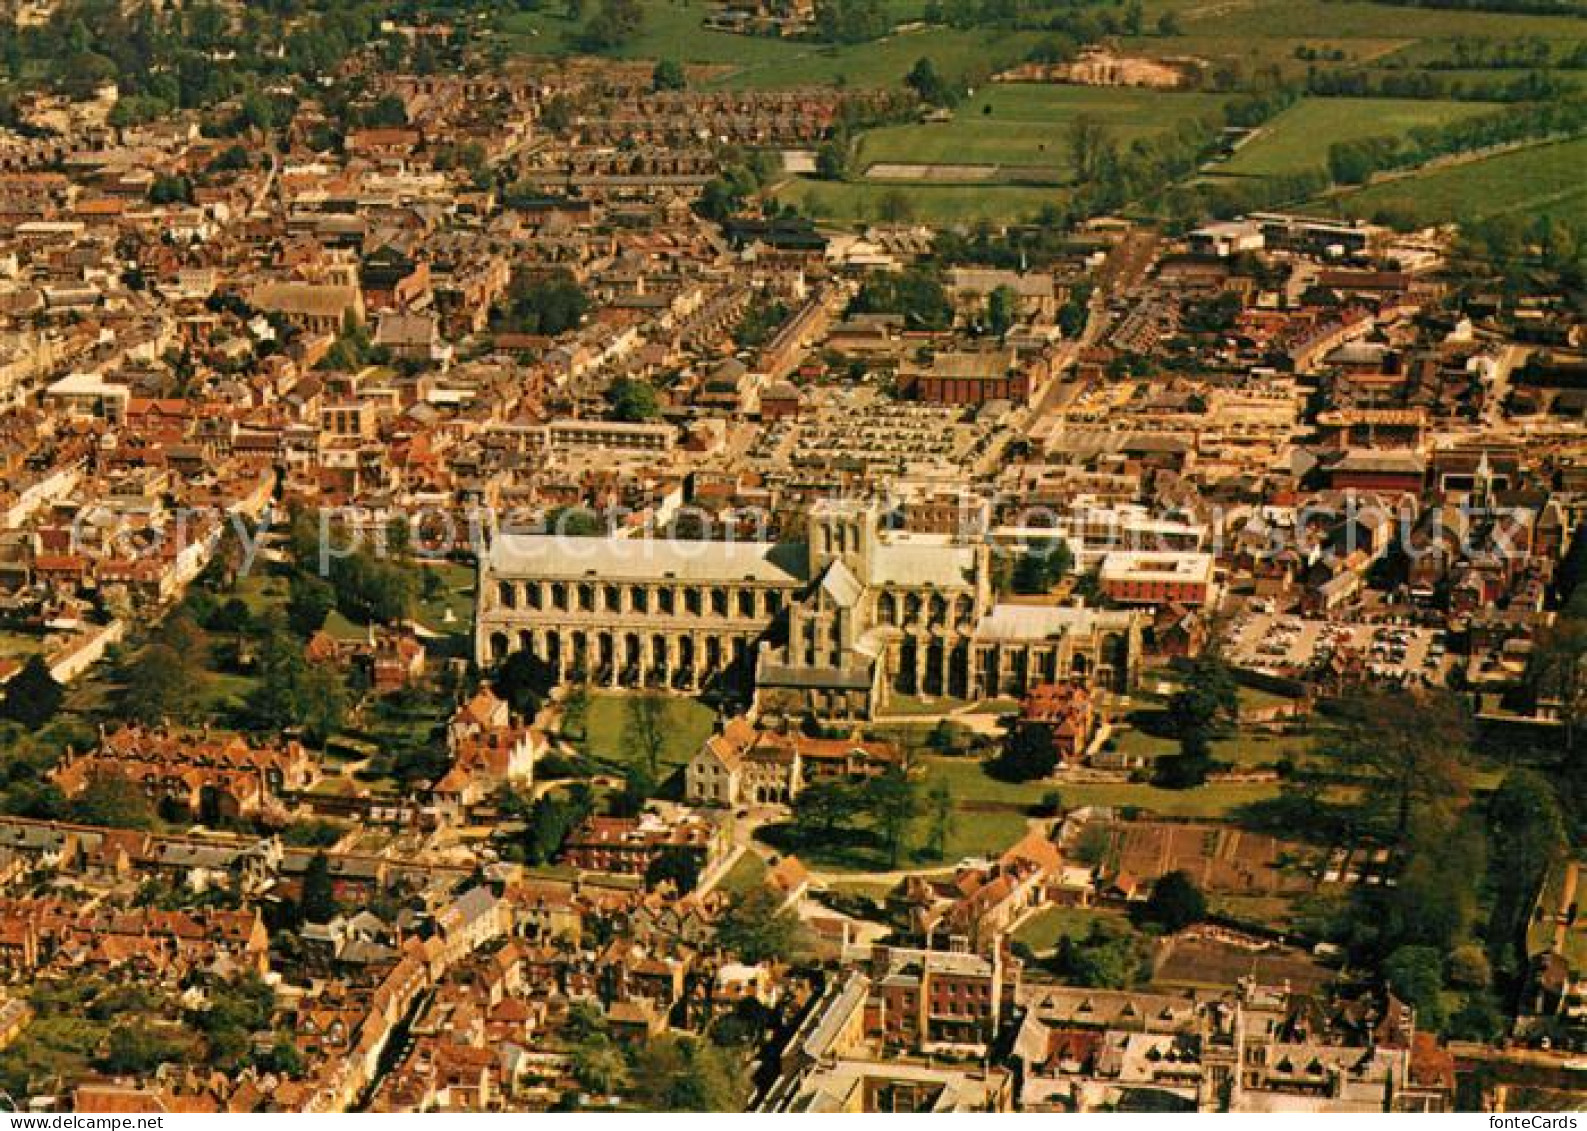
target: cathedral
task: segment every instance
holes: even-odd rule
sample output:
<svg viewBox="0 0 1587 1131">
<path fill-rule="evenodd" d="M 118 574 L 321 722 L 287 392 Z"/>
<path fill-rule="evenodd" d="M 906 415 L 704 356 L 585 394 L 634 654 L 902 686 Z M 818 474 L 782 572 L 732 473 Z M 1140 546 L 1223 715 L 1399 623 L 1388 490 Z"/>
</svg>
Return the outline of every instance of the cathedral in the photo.
<svg viewBox="0 0 1587 1131">
<path fill-rule="evenodd" d="M 838 721 L 872 718 L 896 695 L 971 700 L 1021 695 L 1034 684 L 1077 680 L 1099 689 L 1123 692 L 1133 682 L 1140 663 L 1142 620 L 1138 612 L 996 602 L 992 589 L 991 548 L 984 540 L 884 530 L 881 505 L 864 499 L 820 502 L 809 513 L 806 540 L 785 542 L 707 542 L 655 539 L 498 535 L 480 563 L 475 657 L 482 666 L 499 663 L 515 650 L 529 649 L 563 680 L 579 680 L 616 688 L 653 687 L 692 692 L 713 688 L 754 696 L 760 712 Z"/>
</svg>

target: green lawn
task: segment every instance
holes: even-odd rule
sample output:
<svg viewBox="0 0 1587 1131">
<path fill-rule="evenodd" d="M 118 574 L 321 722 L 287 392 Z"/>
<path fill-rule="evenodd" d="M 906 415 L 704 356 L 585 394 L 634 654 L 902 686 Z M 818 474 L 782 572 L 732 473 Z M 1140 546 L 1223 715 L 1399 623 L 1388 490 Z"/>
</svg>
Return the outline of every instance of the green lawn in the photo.
<svg viewBox="0 0 1587 1131">
<path fill-rule="evenodd" d="M 1190 790 L 1168 790 L 1145 784 L 1127 783 L 1078 783 L 1062 786 L 1060 790 L 1065 807 L 1098 806 L 1119 808 L 1136 807 L 1159 816 L 1172 817 L 1220 818 L 1247 804 L 1276 797 L 1281 792 L 1278 783 L 1240 784 L 1213 784 Z"/>
<path fill-rule="evenodd" d="M 1012 812 L 987 812 L 969 811 L 957 809 L 942 855 L 934 858 L 922 849 L 917 855 L 916 862 L 928 866 L 935 864 L 952 865 L 968 857 L 997 856 L 1021 839 L 1029 828 L 1024 815 Z"/>
<path fill-rule="evenodd" d="M 626 740 L 629 696 L 621 693 L 591 692 L 585 737 L 578 745 L 586 755 L 624 766 L 641 756 Z M 695 700 L 678 697 L 666 697 L 667 743 L 661 755 L 662 766 L 674 768 L 684 765 L 712 733 L 716 717 L 711 709 Z"/>
<path fill-rule="evenodd" d="M 1527 221 L 1545 213 L 1587 222 L 1587 138 L 1540 145 L 1465 164 L 1435 169 L 1327 199 L 1317 206 L 1368 219 L 1384 211 L 1414 216 L 1423 223 L 1454 222 L 1514 214 Z"/>
<path fill-rule="evenodd" d="M 238 674 L 212 671 L 207 675 L 206 686 L 209 711 L 213 713 L 242 707 L 259 682 L 254 677 Z"/>
<path fill-rule="evenodd" d="M 729 895 L 740 895 L 751 891 L 760 886 L 768 870 L 766 863 L 756 852 L 745 850 L 716 886 L 718 890 Z"/>
<path fill-rule="evenodd" d="M 469 638 L 472 634 L 476 572 L 473 567 L 450 562 L 440 564 L 419 566 L 421 579 L 428 573 L 438 574 L 442 579 L 442 586 L 429 598 L 421 597 L 415 616 L 417 621 L 431 631 L 454 637 Z"/>
<path fill-rule="evenodd" d="M 1217 117 L 1224 98 L 1214 95 L 1163 93 L 1139 89 L 1027 84 L 989 84 L 959 107 L 951 121 L 888 127 L 867 132 L 859 143 L 857 165 L 861 173 L 877 163 L 930 164 L 993 164 L 1043 170 L 1048 176 L 1069 181 L 1072 171 L 1066 130 L 1082 114 L 1102 124 L 1122 149 L 1137 140 L 1164 134 L 1188 119 Z"/>
<path fill-rule="evenodd" d="M 1310 98 L 1299 101 L 1265 126 L 1227 162 L 1216 167 L 1217 172 L 1245 176 L 1280 176 L 1326 168 L 1330 144 L 1376 136 L 1405 135 L 1415 128 L 1436 126 L 1489 112 L 1496 107 L 1487 103 L 1405 99 Z"/>
<path fill-rule="evenodd" d="M 1122 923 L 1128 922 L 1121 913 L 1113 909 L 1087 908 L 1047 907 L 1028 918 L 1013 932 L 1013 939 L 1024 944 L 1039 955 L 1052 951 L 1062 937 L 1078 939 L 1086 937 L 1097 922 L 1107 920 Z"/>
<path fill-rule="evenodd" d="M 1036 806 L 1047 792 L 1057 790 L 1066 809 L 1084 806 L 1137 807 L 1162 816 L 1221 817 L 1246 804 L 1278 796 L 1278 783 L 1242 784 L 1214 784 L 1191 790 L 1168 790 L 1137 783 L 1002 782 L 988 776 L 975 759 L 926 757 L 926 784 L 945 781 L 957 802 L 996 802 L 1014 806 Z"/>
<path fill-rule="evenodd" d="M 288 583 L 286 578 L 270 573 L 265 565 L 259 563 L 254 571 L 238 579 L 234 592 L 222 595 L 222 600 L 235 596 L 244 602 L 254 616 L 259 616 L 273 608 L 283 608 L 288 596 Z"/>
</svg>

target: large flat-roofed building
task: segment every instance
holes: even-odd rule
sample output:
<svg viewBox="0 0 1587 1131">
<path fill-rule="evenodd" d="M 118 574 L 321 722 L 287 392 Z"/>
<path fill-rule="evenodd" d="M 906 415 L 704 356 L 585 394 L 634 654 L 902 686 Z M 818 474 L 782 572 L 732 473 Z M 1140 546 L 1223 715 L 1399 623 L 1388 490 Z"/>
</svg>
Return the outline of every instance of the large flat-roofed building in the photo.
<svg viewBox="0 0 1587 1131">
<path fill-rule="evenodd" d="M 810 513 L 805 541 L 775 543 L 500 535 L 481 561 L 475 656 L 482 665 L 498 663 L 515 651 L 528 650 L 551 667 L 559 681 L 578 679 L 613 687 L 659 687 L 692 692 L 715 686 L 752 693 L 765 713 L 838 719 L 868 718 L 893 694 L 969 699 L 1022 694 L 1033 684 L 1080 677 L 1105 690 L 1125 690 L 1138 670 L 1142 620 L 1136 612 L 994 604 L 989 544 L 984 539 L 882 532 L 880 506 L 868 500 L 820 502 Z"/>
<path fill-rule="evenodd" d="M 1172 604 L 1199 606 L 1207 604 L 1211 598 L 1215 576 L 1215 560 L 1212 554 L 1144 551 L 1125 551 L 1110 554 L 1103 560 L 1100 570 L 1101 590 L 1110 600 L 1123 604 L 1157 605 Z"/>
<path fill-rule="evenodd" d="M 566 419 L 552 421 L 547 427 L 547 443 L 553 450 L 563 451 L 587 449 L 663 453 L 671 450 L 676 443 L 677 429 L 672 424 L 660 423 Z"/>
<path fill-rule="evenodd" d="M 962 405 L 981 405 L 991 401 L 1009 401 L 1021 404 L 1031 396 L 1031 375 L 1012 349 L 995 349 L 977 352 L 956 352 L 939 354 L 926 364 L 906 363 L 899 372 L 899 385 L 916 399 L 937 404 Z"/>
</svg>

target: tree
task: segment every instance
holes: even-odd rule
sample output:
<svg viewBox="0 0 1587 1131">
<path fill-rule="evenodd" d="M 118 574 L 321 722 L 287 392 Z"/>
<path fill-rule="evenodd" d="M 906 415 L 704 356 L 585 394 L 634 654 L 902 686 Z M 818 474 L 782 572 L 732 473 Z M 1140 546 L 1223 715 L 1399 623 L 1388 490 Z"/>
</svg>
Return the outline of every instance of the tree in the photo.
<svg viewBox="0 0 1587 1131">
<path fill-rule="evenodd" d="M 283 1033 L 278 1035 L 269 1052 L 263 1057 L 261 1066 L 264 1070 L 295 1079 L 302 1077 L 307 1069 L 305 1059 L 290 1035 Z"/>
<path fill-rule="evenodd" d="M 614 419 L 626 422 L 640 422 L 653 419 L 660 414 L 659 401 L 654 387 L 642 379 L 622 378 L 612 384 L 609 394 Z"/>
<path fill-rule="evenodd" d="M 913 89 L 923 102 L 934 106 L 951 107 L 957 100 L 957 93 L 943 78 L 930 58 L 923 57 L 918 60 L 905 78 L 905 85 Z"/>
<path fill-rule="evenodd" d="M 954 319 L 954 307 L 937 271 L 924 267 L 912 267 L 900 272 L 876 272 L 868 276 L 850 307 L 851 313 L 883 313 L 902 314 L 911 328 L 930 329 L 946 329 L 952 326 Z"/>
<path fill-rule="evenodd" d="M 1466 989 L 1485 989 L 1492 983 L 1492 969 L 1486 954 L 1481 947 L 1474 944 L 1466 944 L 1450 953 L 1447 976 L 1450 985 Z"/>
<path fill-rule="evenodd" d="M 1382 974 L 1391 992 L 1416 1008 L 1418 1027 L 1427 1031 L 1435 1031 L 1442 1027 L 1445 1017 L 1442 999 L 1443 977 L 1443 958 L 1437 948 L 1422 946 L 1402 946 L 1393 952 L 1383 965 Z"/>
<path fill-rule="evenodd" d="M 348 702 L 347 690 L 340 671 L 330 663 L 307 664 L 302 670 L 295 689 L 298 706 L 297 715 L 306 737 L 315 745 L 322 746 L 330 736 L 340 729 L 345 718 Z"/>
<path fill-rule="evenodd" d="M 626 702 L 625 711 L 624 744 L 642 754 L 646 767 L 653 778 L 659 777 L 661 756 L 666 748 L 671 713 L 669 700 L 663 695 L 653 692 L 640 692 L 629 697 Z"/>
<path fill-rule="evenodd" d="M 408 619 L 418 595 L 418 582 L 412 564 L 383 558 L 370 548 L 362 548 L 350 555 L 332 560 L 330 581 L 335 591 L 339 610 L 349 619 L 362 624 L 393 624 Z"/>
<path fill-rule="evenodd" d="M 83 824 L 142 830 L 152 829 L 157 821 L 154 805 L 142 789 L 124 776 L 107 772 L 99 772 L 91 776 L 85 788 L 73 801 L 70 808 L 72 819 Z"/>
<path fill-rule="evenodd" d="M 1408 836 L 1414 820 L 1433 808 L 1455 809 L 1468 795 L 1468 729 L 1462 706 L 1446 691 L 1363 689 L 1342 705 L 1335 739 L 1323 748 L 1341 767 L 1355 772 L 1368 784 L 1363 796 L 1363 812 L 1387 820 L 1386 832 L 1401 842 Z"/>
<path fill-rule="evenodd" d="M 511 652 L 498 668 L 493 684 L 494 690 L 519 716 L 533 719 L 556 683 L 556 673 L 550 664 L 527 649 Z"/>
<path fill-rule="evenodd" d="M 797 793 L 792 802 L 793 814 L 802 836 L 808 841 L 829 841 L 837 829 L 853 816 L 859 803 L 855 788 L 844 781 L 812 781 Z"/>
<path fill-rule="evenodd" d="M 701 871 L 701 859 L 695 852 L 684 846 L 667 846 L 661 850 L 646 869 L 645 880 L 647 888 L 654 888 L 665 883 L 671 885 L 675 893 L 682 896 L 691 892 L 698 886 Z"/>
<path fill-rule="evenodd" d="M 1490 991 L 1476 991 L 1465 995 L 1459 1007 L 1449 1018 L 1444 1030 L 1445 1035 L 1451 1039 L 1491 1043 L 1500 1038 L 1509 1024 Z"/>
<path fill-rule="evenodd" d="M 1144 16 L 1143 6 L 1139 0 L 1130 0 L 1125 9 L 1124 22 L 1124 30 L 1127 35 L 1134 36 L 1139 36 L 1143 34 Z"/>
<path fill-rule="evenodd" d="M 706 1041 L 668 1034 L 636 1045 L 632 1054 L 633 1100 L 644 1110 L 737 1112 L 745 1109 L 749 1099 L 749 1087 L 741 1062 L 736 1061 L 735 1055 Z"/>
<path fill-rule="evenodd" d="M 1527 686 L 1535 707 L 1552 706 L 1563 725 L 1563 735 L 1567 749 L 1573 749 L 1577 732 L 1587 714 L 1587 678 L 1583 678 L 1587 661 L 1587 618 L 1578 615 L 1577 601 L 1571 600 L 1554 624 L 1540 628 L 1528 665 Z M 1587 539 L 1576 539 L 1567 562 L 1577 557 L 1576 544 L 1587 546 Z"/>
<path fill-rule="evenodd" d="M 496 329 L 520 333 L 556 336 L 578 327 L 583 321 L 589 309 L 589 297 L 574 276 L 564 268 L 559 268 L 548 274 L 517 273 L 513 278 L 503 309 L 496 319 Z"/>
<path fill-rule="evenodd" d="M 790 961 L 795 958 L 801 926 L 796 915 L 781 906 L 781 897 L 771 889 L 761 885 L 733 899 L 719 923 L 717 938 L 722 947 L 751 964 L 772 960 Z"/>
<path fill-rule="evenodd" d="M 638 35 L 644 23 L 644 9 L 638 0 L 602 0 L 601 4 L 577 38 L 577 45 L 584 50 L 597 53 L 612 51 L 622 47 Z"/>
<path fill-rule="evenodd" d="M 1001 337 L 1009 331 L 1017 321 L 1019 314 L 1019 294 L 1011 286 L 1001 285 L 993 290 L 987 298 L 986 321 L 987 330 L 994 336 Z"/>
<path fill-rule="evenodd" d="M 1511 969 L 1524 947 L 1524 935 L 1531 901 L 1550 868 L 1554 867 L 1569 845 L 1565 820 L 1551 783 L 1537 772 L 1523 769 L 1508 773 L 1488 804 L 1488 823 L 1492 848 L 1491 875 L 1494 895 L 1488 937 L 1493 956 L 1506 969 Z"/>
<path fill-rule="evenodd" d="M 652 77 L 652 86 L 655 91 L 680 91 L 686 89 L 687 81 L 684 69 L 678 61 L 673 59 L 663 59 L 656 63 Z"/>
<path fill-rule="evenodd" d="M 1178 755 L 1159 759 L 1157 770 L 1158 784 L 1168 788 L 1192 788 L 1203 784 L 1212 767 L 1211 746 L 1213 739 L 1237 723 L 1239 703 L 1238 687 L 1219 650 L 1210 645 L 1194 660 L 1182 686 L 1171 698 L 1168 707 L 1170 724 L 1181 746 Z"/>
<path fill-rule="evenodd" d="M 1163 874 L 1154 884 L 1148 899 L 1141 908 L 1140 915 L 1145 921 L 1156 924 L 1169 933 L 1177 932 L 1204 919 L 1207 912 L 1207 904 L 1203 894 L 1186 872 L 1178 870 Z"/>
<path fill-rule="evenodd" d="M 1107 128 L 1091 114 L 1083 113 L 1076 116 L 1068 128 L 1067 142 L 1076 180 L 1082 182 L 1093 180 L 1097 176 L 1111 140 Z"/>
<path fill-rule="evenodd" d="M 207 631 L 235 636 L 247 633 L 252 626 L 252 613 L 247 603 L 239 597 L 234 596 L 215 606 L 201 619 L 202 625 Z"/>
<path fill-rule="evenodd" d="M 1078 940 L 1066 935 L 1060 938 L 1054 961 L 1055 971 L 1073 984 L 1086 987 L 1121 989 L 1129 988 L 1137 979 L 1142 963 L 1139 945 L 1129 929 L 1107 919 L 1094 922 L 1088 935 Z"/>
<path fill-rule="evenodd" d="M 306 639 L 322 628 L 335 603 L 335 591 L 328 582 L 312 574 L 298 572 L 293 574 L 290 582 L 286 614 L 288 623 L 294 633 Z"/>
<path fill-rule="evenodd" d="M 1009 576 L 1009 585 L 1015 593 L 1023 595 L 1046 595 L 1072 569 L 1073 556 L 1066 542 L 1060 538 L 1043 538 L 1033 543 L 1017 559 Z"/>
<path fill-rule="evenodd" d="M 54 679 L 47 662 L 42 654 L 33 654 L 5 687 L 5 697 L 0 709 L 0 716 L 18 723 L 29 730 L 36 730 L 44 726 L 58 711 L 64 699 L 64 687 Z"/>
<path fill-rule="evenodd" d="M 937 781 L 926 796 L 926 815 L 928 822 L 927 842 L 933 856 L 939 859 L 945 858 L 948 843 L 954 831 L 955 817 L 954 800 L 946 782 Z"/>
<path fill-rule="evenodd" d="M 605 1096 L 620 1092 L 628 1086 L 630 1075 L 627 1062 L 622 1053 L 607 1037 L 599 1036 L 580 1042 L 573 1054 L 573 1076 L 582 1088 L 596 1095 Z"/>
<path fill-rule="evenodd" d="M 564 737 L 587 738 L 587 723 L 591 700 L 588 688 L 585 684 L 577 683 L 569 687 L 561 702 L 561 730 Z"/>
<path fill-rule="evenodd" d="M 148 198 L 151 204 L 160 205 L 179 203 L 191 203 L 193 190 L 190 182 L 184 177 L 167 174 L 160 174 L 155 177 L 148 192 Z"/>
<path fill-rule="evenodd" d="M 1171 697 L 1168 708 L 1171 725 L 1182 746 L 1208 747 L 1213 737 L 1233 727 L 1238 721 L 1239 701 L 1238 687 L 1220 651 L 1210 645 L 1193 661 L 1179 690 Z"/>
<path fill-rule="evenodd" d="M 1051 733 L 1046 726 L 1016 723 L 1009 733 L 1000 755 L 990 767 L 996 776 L 1006 780 L 1020 782 L 1038 780 L 1050 777 L 1058 767 L 1058 755 Z"/>
<path fill-rule="evenodd" d="M 919 787 L 902 768 L 894 767 L 867 782 L 862 794 L 866 810 L 881 836 L 888 853 L 889 866 L 896 868 L 908 844 L 914 823 L 923 811 Z"/>
<path fill-rule="evenodd" d="M 209 638 L 184 608 L 174 613 L 153 633 L 150 643 L 133 659 L 127 671 L 123 697 L 124 706 L 130 716 L 139 722 L 154 723 L 169 719 L 181 722 L 191 721 L 201 710 L 209 678 L 204 662 L 209 652 Z"/>
<path fill-rule="evenodd" d="M 163 1063 L 177 1058 L 181 1051 L 171 1042 L 160 1037 L 148 1025 L 134 1022 L 119 1024 L 111 1030 L 102 1065 L 108 1073 L 143 1076 L 152 1072 Z"/>
<path fill-rule="evenodd" d="M 1100 866 L 1105 862 L 1112 847 L 1112 837 L 1107 825 L 1101 822 L 1093 821 L 1085 824 L 1074 846 L 1073 853 L 1077 860 L 1089 867 L 1095 868 Z"/>
<path fill-rule="evenodd" d="M 323 852 L 317 852 L 309 861 L 303 877 L 299 907 L 301 921 L 320 924 L 327 923 L 340 913 L 340 904 L 336 897 L 328 856 Z"/>
<path fill-rule="evenodd" d="M 816 159 L 816 174 L 820 179 L 832 181 L 841 181 L 847 178 L 849 156 L 848 145 L 841 139 L 833 139 L 823 143 L 817 150 Z"/>
<path fill-rule="evenodd" d="M 874 40 L 888 33 L 891 28 L 891 22 L 882 0 L 817 0 L 815 7 L 815 37 L 825 42 L 851 44 Z"/>
<path fill-rule="evenodd" d="M 523 846 L 525 858 L 532 864 L 546 864 L 554 860 L 568 834 L 574 830 L 590 813 L 592 805 L 587 789 L 574 789 L 563 798 L 554 793 L 548 793 L 534 802 L 524 823 Z"/>
<path fill-rule="evenodd" d="M 895 224 L 905 223 L 912 219 L 914 212 L 913 202 L 907 193 L 900 189 L 892 188 L 883 193 L 878 202 L 878 216 L 884 223 Z"/>
<path fill-rule="evenodd" d="M 1383 954 L 1399 945 L 1424 945 L 1446 953 L 1469 935 L 1478 911 L 1478 888 L 1486 869 L 1486 840 L 1478 822 L 1440 807 L 1421 811 L 1414 817 L 1409 835 L 1401 842 L 1405 858 L 1396 886 L 1362 897 L 1362 922 L 1357 924 L 1357 939 L 1372 953 Z"/>
</svg>

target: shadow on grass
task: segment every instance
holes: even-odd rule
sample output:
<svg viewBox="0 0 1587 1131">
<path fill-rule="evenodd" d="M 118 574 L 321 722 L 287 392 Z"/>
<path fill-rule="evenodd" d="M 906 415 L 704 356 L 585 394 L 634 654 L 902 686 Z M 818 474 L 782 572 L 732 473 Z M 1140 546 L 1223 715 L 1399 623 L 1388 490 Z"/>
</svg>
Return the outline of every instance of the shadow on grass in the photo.
<svg viewBox="0 0 1587 1131">
<path fill-rule="evenodd" d="M 1153 738 L 1171 741 L 1178 740 L 1170 713 L 1166 709 L 1156 708 L 1143 708 L 1129 712 L 1125 717 L 1125 722 L 1142 734 Z"/>
<path fill-rule="evenodd" d="M 1228 820 L 1246 829 L 1288 839 L 1323 845 L 1331 845 L 1351 841 L 1363 830 L 1359 807 L 1348 803 L 1324 799 L 1309 791 L 1287 788 L 1277 796 L 1247 803 L 1231 810 Z"/>
<path fill-rule="evenodd" d="M 807 865 L 825 869 L 863 871 L 891 870 L 893 866 L 888 857 L 887 848 L 881 837 L 870 829 L 851 827 L 837 828 L 826 834 L 801 828 L 790 822 L 764 826 L 755 833 L 757 839 L 780 852 L 796 855 Z M 901 859 L 899 866 L 904 867 L 906 862 Z"/>
</svg>

